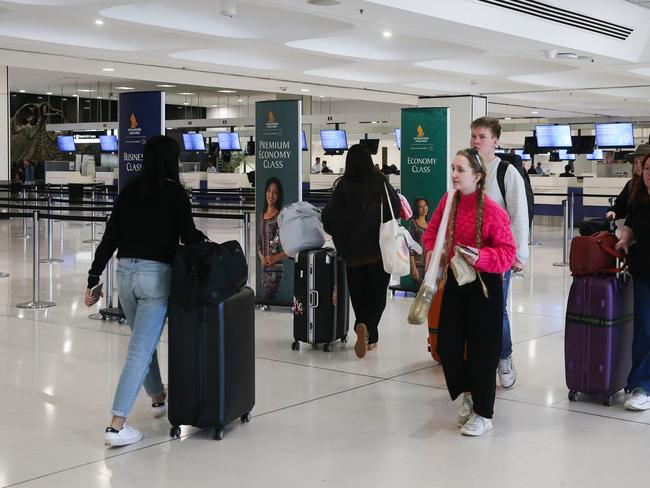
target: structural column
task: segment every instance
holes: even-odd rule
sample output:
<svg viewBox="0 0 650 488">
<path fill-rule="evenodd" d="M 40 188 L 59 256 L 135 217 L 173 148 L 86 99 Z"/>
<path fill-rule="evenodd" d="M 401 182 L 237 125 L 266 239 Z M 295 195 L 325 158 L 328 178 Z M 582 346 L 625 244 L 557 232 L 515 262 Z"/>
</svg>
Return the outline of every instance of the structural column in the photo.
<svg viewBox="0 0 650 488">
<path fill-rule="evenodd" d="M 0 66 L 0 180 L 11 180 L 10 169 L 10 146 L 9 123 L 10 97 L 9 91 L 8 66 Z"/>
</svg>

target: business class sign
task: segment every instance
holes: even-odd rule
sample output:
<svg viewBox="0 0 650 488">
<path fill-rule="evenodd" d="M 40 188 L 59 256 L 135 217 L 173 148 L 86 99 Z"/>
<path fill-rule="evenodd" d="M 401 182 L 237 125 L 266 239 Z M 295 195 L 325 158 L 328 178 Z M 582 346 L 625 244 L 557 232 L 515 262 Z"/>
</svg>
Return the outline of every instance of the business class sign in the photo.
<svg viewBox="0 0 650 488">
<path fill-rule="evenodd" d="M 165 110 L 165 93 L 157 91 L 143 92 L 120 93 L 119 98 L 119 184 L 118 188 L 122 189 L 129 179 L 140 173 L 142 167 L 144 148 L 147 140 L 156 135 L 164 134 Z"/>
</svg>

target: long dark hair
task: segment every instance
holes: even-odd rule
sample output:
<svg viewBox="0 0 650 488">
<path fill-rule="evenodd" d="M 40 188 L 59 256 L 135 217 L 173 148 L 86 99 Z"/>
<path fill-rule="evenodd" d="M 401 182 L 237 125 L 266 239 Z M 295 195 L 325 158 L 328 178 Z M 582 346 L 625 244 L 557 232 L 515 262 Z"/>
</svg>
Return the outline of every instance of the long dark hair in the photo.
<svg viewBox="0 0 650 488">
<path fill-rule="evenodd" d="M 643 172 L 646 165 L 650 160 L 650 153 L 644 159 L 642 165 L 642 173 L 640 177 L 634 176 L 631 183 L 632 187 L 629 199 L 629 203 L 633 206 L 646 203 L 650 200 L 650 196 L 648 193 L 648 189 L 645 183 L 643 176 Z M 637 178 L 635 182 L 635 177 Z"/>
<path fill-rule="evenodd" d="M 147 191 L 154 191 L 161 188 L 165 180 L 170 180 L 180 185 L 179 170 L 179 164 L 180 148 L 176 140 L 168 136 L 162 135 L 157 135 L 150 138 L 145 145 L 143 159 L 142 169 L 138 179 L 141 188 Z"/>
<path fill-rule="evenodd" d="M 356 183 L 361 185 L 361 198 L 362 208 L 367 209 L 379 206 L 384 192 L 384 184 L 387 180 L 385 176 L 375 168 L 370 152 L 367 146 L 359 144 L 354 144 L 349 149 L 347 153 L 344 173 L 341 179 Z"/>
<path fill-rule="evenodd" d="M 283 187 L 280 179 L 276 177 L 269 177 L 266 183 L 264 191 L 264 203 L 263 212 L 266 213 L 268 209 L 268 203 L 266 199 L 266 193 L 271 185 L 271 184 L 275 184 L 278 190 L 278 199 L 276 203 L 276 207 L 278 210 L 282 209 L 283 203 Z"/>
</svg>

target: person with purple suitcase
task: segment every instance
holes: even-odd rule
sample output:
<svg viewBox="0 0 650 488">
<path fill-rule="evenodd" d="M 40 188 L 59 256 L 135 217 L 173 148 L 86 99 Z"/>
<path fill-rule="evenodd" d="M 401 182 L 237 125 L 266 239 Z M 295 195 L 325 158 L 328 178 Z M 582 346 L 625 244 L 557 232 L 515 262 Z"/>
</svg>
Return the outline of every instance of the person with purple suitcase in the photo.
<svg viewBox="0 0 650 488">
<path fill-rule="evenodd" d="M 615 247 L 630 256 L 630 267 L 634 282 L 634 328 L 632 346 L 632 366 L 627 381 L 627 388 L 632 391 L 632 395 L 625 403 L 625 409 L 636 411 L 650 410 L 650 249 L 650 154 L 643 161 L 643 175 L 631 189 L 627 217 L 618 242 Z"/>
<path fill-rule="evenodd" d="M 336 181 L 332 197 L 322 212 L 322 221 L 326 232 L 332 236 L 337 252 L 341 254 L 346 265 L 347 277 L 350 298 L 355 315 L 354 329 L 357 335 L 355 354 L 362 359 L 367 352 L 374 349 L 378 341 L 378 326 L 386 304 L 386 297 L 390 276 L 384 270 L 379 243 L 380 211 L 383 204 L 384 221 L 391 219 L 391 211 L 385 196 L 384 184 L 388 188 L 392 207 L 396 215 L 401 211 L 401 203 L 397 194 L 384 175 L 375 169 L 369 150 L 365 145 L 355 144 L 348 149 L 344 175 Z"/>
</svg>

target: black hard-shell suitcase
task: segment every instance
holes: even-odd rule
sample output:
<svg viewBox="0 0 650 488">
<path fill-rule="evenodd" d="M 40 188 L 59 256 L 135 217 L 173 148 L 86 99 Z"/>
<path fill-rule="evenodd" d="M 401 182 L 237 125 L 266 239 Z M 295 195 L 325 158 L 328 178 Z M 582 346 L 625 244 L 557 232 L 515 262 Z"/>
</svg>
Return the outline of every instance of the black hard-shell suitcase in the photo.
<svg viewBox="0 0 650 488">
<path fill-rule="evenodd" d="M 215 428 L 215 439 L 223 439 L 223 430 L 226 425 L 238 418 L 243 422 L 248 422 L 255 402 L 254 301 L 253 291 L 249 287 L 244 287 L 217 305 L 205 305 L 191 308 L 170 304 L 169 323 L 169 384 L 168 417 L 171 424 L 170 437 L 180 437 L 180 425 Z"/>
<path fill-rule="evenodd" d="M 294 278 L 293 320 L 294 338 L 292 350 L 299 350 L 301 342 L 307 342 L 313 345 L 324 344 L 324 350 L 329 351 L 331 342 L 338 340 L 346 343 L 349 326 L 349 295 L 348 291 L 345 265 L 336 251 L 330 248 L 321 248 L 297 253 Z"/>
</svg>

